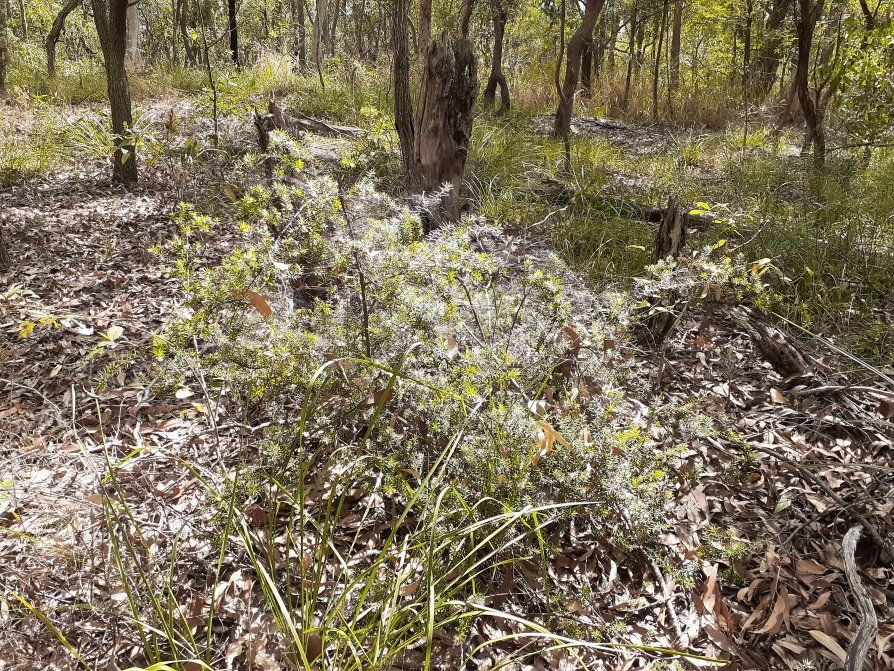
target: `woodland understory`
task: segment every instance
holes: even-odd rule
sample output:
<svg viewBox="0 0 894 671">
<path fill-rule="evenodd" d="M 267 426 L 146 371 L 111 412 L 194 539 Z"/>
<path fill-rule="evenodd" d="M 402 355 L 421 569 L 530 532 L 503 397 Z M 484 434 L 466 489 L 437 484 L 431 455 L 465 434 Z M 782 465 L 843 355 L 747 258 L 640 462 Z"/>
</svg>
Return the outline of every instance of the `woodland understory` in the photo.
<svg viewBox="0 0 894 671">
<path fill-rule="evenodd" d="M 894 157 L 888 149 L 891 34 L 885 7 L 802 1 L 760 4 L 628 3 L 429 5 L 334 3 L 342 24 L 323 25 L 328 3 L 205 3 L 141 1 L 142 38 L 120 0 L 19 5 L 1 2 L 0 125 L 0 670 L 51 669 L 229 670 L 556 669 L 894 669 Z M 64 13 L 48 75 L 42 35 Z M 775 62 L 754 66 L 742 48 Z"/>
</svg>

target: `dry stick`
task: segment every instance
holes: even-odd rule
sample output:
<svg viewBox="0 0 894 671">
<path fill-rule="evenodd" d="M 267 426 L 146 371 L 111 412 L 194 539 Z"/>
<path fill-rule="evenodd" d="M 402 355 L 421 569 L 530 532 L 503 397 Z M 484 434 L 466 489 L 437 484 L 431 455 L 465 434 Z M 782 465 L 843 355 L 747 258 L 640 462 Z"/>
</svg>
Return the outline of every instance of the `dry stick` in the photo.
<svg viewBox="0 0 894 671">
<path fill-rule="evenodd" d="M 848 508 L 847 502 L 819 478 L 797 462 L 777 451 L 757 444 L 750 444 L 749 448 L 762 452 L 792 466 L 806 479 L 813 483 L 822 490 L 844 509 Z M 860 523 L 882 550 L 887 554 L 889 558 L 894 559 L 894 550 L 889 541 L 883 538 L 877 529 L 861 513 L 853 512 L 851 516 Z"/>
<path fill-rule="evenodd" d="M 358 250 L 354 247 L 353 252 L 353 256 L 357 270 L 360 290 L 361 304 L 363 327 L 364 346 L 367 359 L 371 358 L 371 345 L 369 321 L 369 308 L 367 298 L 367 287 L 365 277 Z M 353 244 L 357 241 L 352 222 L 348 214 L 347 208 L 344 197 L 343 185 L 339 179 L 337 184 L 338 190 L 337 196 L 341 211 Z"/>
<path fill-rule="evenodd" d="M 842 546 L 846 577 L 855 597 L 861 620 L 854 638 L 848 649 L 845 665 L 846 671 L 862 671 L 869 651 L 873 641 L 878 631 L 878 620 L 872 603 L 860 578 L 856 564 L 855 557 L 856 546 L 861 532 L 861 526 L 854 526 L 845 534 Z"/>
<path fill-rule="evenodd" d="M 652 556 L 643 551 L 649 565 L 662 588 L 666 598 L 664 604 L 672 624 L 676 639 L 674 644 L 681 644 L 683 639 L 683 630 L 677 615 L 675 608 L 675 593 L 671 590 L 657 562 Z"/>
</svg>

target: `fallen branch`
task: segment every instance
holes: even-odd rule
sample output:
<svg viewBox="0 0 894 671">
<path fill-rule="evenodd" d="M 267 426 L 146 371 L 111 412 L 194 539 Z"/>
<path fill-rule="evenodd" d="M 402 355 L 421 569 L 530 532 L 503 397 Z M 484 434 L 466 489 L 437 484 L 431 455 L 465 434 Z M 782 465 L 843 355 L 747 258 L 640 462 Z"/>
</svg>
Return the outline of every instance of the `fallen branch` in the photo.
<svg viewBox="0 0 894 671">
<path fill-rule="evenodd" d="M 361 136 L 364 132 L 362 128 L 345 126 L 335 125 L 297 113 L 297 115 L 290 117 L 288 121 L 302 130 L 319 135 L 331 137 L 345 137 L 356 138 Z"/>
<path fill-rule="evenodd" d="M 856 547 L 861 531 L 861 526 L 854 526 L 845 534 L 842 546 L 846 577 L 856 600 L 857 606 L 861 620 L 854 638 L 848 649 L 845 666 L 846 671 L 862 671 L 873 641 L 878 633 L 878 621 L 873 604 L 866 591 L 859 576 L 855 558 Z"/>
</svg>

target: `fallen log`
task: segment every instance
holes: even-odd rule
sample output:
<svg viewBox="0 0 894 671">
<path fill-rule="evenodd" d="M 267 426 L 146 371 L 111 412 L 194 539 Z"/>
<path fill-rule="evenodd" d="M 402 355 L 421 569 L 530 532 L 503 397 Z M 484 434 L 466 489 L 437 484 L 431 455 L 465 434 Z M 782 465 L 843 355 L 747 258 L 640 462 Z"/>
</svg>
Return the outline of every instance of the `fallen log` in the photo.
<svg viewBox="0 0 894 671">
<path fill-rule="evenodd" d="M 319 135 L 330 137 L 343 137 L 356 138 L 362 136 L 364 132 L 363 129 L 356 127 L 335 125 L 298 113 L 288 118 L 287 122 L 295 126 L 304 131 Z"/>
<path fill-rule="evenodd" d="M 734 309 L 732 315 L 737 324 L 751 336 L 756 348 L 763 359 L 770 363 L 776 372 L 787 378 L 807 371 L 810 367 L 808 362 L 798 349 L 789 340 L 782 331 L 766 321 L 753 310 L 744 306 Z"/>
</svg>

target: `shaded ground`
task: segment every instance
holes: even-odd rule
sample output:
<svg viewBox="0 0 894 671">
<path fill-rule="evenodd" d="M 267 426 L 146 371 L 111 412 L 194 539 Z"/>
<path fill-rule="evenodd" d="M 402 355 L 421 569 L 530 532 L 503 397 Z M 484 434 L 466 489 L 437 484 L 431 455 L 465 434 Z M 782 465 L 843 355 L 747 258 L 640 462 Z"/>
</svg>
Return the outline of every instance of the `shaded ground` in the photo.
<svg viewBox="0 0 894 671">
<path fill-rule="evenodd" d="M 22 610 L 19 596 L 45 613 L 86 658 L 113 669 L 113 660 L 137 660 L 136 645 L 122 636 L 127 619 L 126 598 L 116 580 L 99 492 L 107 461 L 130 460 L 120 469 L 123 485 L 160 549 L 182 534 L 181 564 L 193 568 L 194 582 L 181 588 L 196 598 L 207 590 L 208 568 L 215 560 L 215 526 L 192 477 L 176 466 L 183 457 L 211 471 L 226 461 L 220 452 L 238 444 L 234 423 L 212 426 L 194 399 L 161 395 L 151 387 L 149 347 L 152 335 L 176 309 L 181 297 L 148 249 L 173 235 L 170 212 L 184 192 L 165 167 L 152 171 L 146 186 L 130 193 L 106 185 L 102 163 L 80 166 L 3 194 L 2 206 L 15 264 L 0 282 L 0 478 L 0 594 L 0 669 L 72 668 L 71 658 L 43 623 Z M 528 591 L 547 587 L 561 607 L 560 621 L 572 621 L 611 640 L 668 645 L 739 661 L 729 668 L 775 669 L 808 659 L 818 669 L 838 668 L 859 620 L 843 571 L 840 543 L 857 510 L 890 535 L 894 493 L 892 426 L 894 387 L 835 373 L 842 366 L 829 352 L 813 351 L 814 373 L 785 381 L 754 353 L 751 341 L 720 306 L 713 314 L 694 314 L 683 321 L 662 352 L 625 345 L 625 354 L 650 364 L 653 395 L 671 395 L 716 419 L 716 437 L 687 446 L 671 522 L 660 539 L 667 565 L 659 565 L 635 551 L 596 542 L 570 528 L 552 534 L 556 549 L 546 587 L 536 569 L 510 575 L 505 584 L 509 608 L 524 615 Z M 234 655 L 222 667 L 276 669 L 286 666 L 256 643 L 273 634 L 269 618 L 258 614 L 258 587 L 233 564 L 221 591 L 220 648 Z M 872 655 L 876 669 L 894 669 L 894 569 L 872 542 L 861 543 L 858 563 L 882 625 Z M 576 120 L 577 127 L 646 153 L 667 149 L 665 132 L 609 122 Z M 804 465 L 844 501 L 844 506 L 786 463 L 741 447 L 740 440 L 769 447 Z M 643 656 L 620 652 L 593 662 L 596 669 L 644 668 Z M 480 618 L 469 633 L 472 642 L 507 634 L 506 626 Z M 217 165 L 196 175 L 188 193 L 209 199 Z M 529 659 L 532 668 L 574 668 L 569 658 L 547 652 Z M 443 641 L 444 659 L 459 660 L 466 646 L 456 639 Z M 317 171 L 336 145 L 307 138 L 317 148 Z M 465 665 L 489 669 L 500 656 L 499 648 Z M 245 148 L 253 146 L 250 126 L 232 132 Z M 699 567 L 694 575 L 679 575 L 677 569 L 693 559 Z M 528 241 L 508 238 L 507 248 L 525 249 Z M 180 602 L 189 615 L 195 603 L 184 595 Z M 221 252 L 233 241 L 220 237 Z"/>
</svg>

